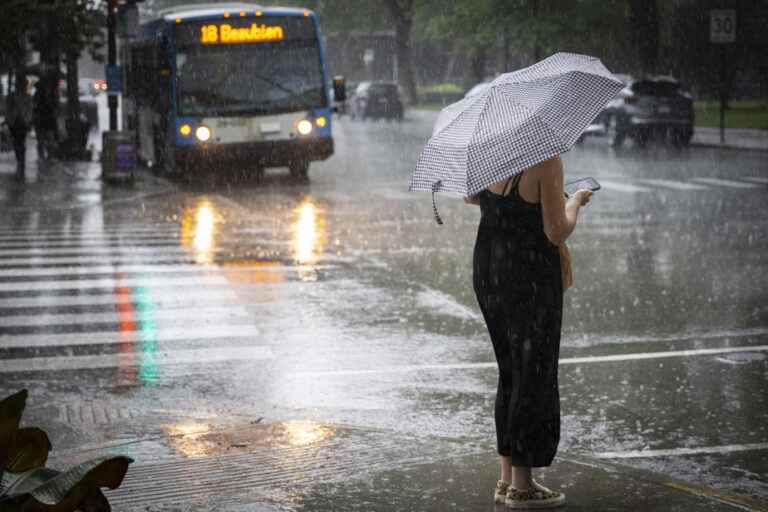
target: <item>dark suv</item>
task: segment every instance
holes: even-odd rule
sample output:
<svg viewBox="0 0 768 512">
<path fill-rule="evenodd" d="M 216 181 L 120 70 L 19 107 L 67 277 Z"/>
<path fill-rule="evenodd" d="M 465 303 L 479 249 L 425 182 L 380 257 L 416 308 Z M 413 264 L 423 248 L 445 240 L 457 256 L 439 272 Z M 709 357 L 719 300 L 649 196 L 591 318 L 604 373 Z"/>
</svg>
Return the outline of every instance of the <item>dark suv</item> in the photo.
<svg viewBox="0 0 768 512">
<path fill-rule="evenodd" d="M 604 121 L 607 133 L 614 147 L 620 147 L 627 137 L 632 137 L 641 148 L 652 138 L 669 139 L 677 147 L 688 145 L 693 135 L 694 113 L 692 97 L 674 77 L 662 76 L 637 78 L 625 75 L 617 75 L 625 82 L 626 86 L 615 99 L 610 101 L 600 116 Z"/>
<path fill-rule="evenodd" d="M 360 82 L 351 101 L 350 115 L 353 119 L 380 118 L 384 118 L 402 120 L 404 112 L 403 104 L 400 97 L 398 86 L 396 83 L 388 82 Z"/>
</svg>

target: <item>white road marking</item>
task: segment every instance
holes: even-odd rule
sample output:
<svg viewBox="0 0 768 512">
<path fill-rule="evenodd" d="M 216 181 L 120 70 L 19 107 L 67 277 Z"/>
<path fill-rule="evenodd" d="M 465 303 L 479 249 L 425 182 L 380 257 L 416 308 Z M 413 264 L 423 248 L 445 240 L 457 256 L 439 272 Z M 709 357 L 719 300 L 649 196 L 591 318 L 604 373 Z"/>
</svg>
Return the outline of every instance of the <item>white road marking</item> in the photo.
<svg viewBox="0 0 768 512">
<path fill-rule="evenodd" d="M 124 247 L 134 247 L 138 245 L 150 243 L 156 244 L 147 247 L 179 246 L 181 240 L 174 237 L 154 237 L 137 239 L 132 237 L 128 238 L 100 239 L 80 239 L 46 240 L 18 241 L 14 240 L 8 241 L 0 241 L 0 245 L 3 249 L 22 248 L 36 249 L 43 248 L 51 248 L 108 247 L 114 249 L 118 249 Z"/>
<path fill-rule="evenodd" d="M 4 258 L 0 259 L 0 268 L 12 266 L 32 264 L 41 266 L 62 264 L 81 265 L 85 263 L 98 263 L 103 264 L 107 263 L 118 266 L 124 262 L 135 263 L 139 263 L 143 262 L 150 263 L 168 262 L 185 263 L 194 263 L 194 257 L 192 253 L 186 254 L 182 253 L 169 255 L 147 254 L 125 255 L 127 254 L 119 254 L 83 256 L 64 256 L 48 257 L 43 254 L 19 258 Z"/>
<path fill-rule="evenodd" d="M 136 343 L 142 341 L 147 335 L 141 331 L 128 331 L 124 332 L 110 331 L 98 331 L 100 332 L 24 335 L 0 335 L 0 348 L 29 348 L 61 346 Z M 257 338 L 261 333 L 254 325 L 225 325 L 207 326 L 203 325 L 193 326 L 186 325 L 178 327 L 167 327 L 159 326 L 154 333 L 154 339 L 159 342 L 206 340 L 242 338 Z"/>
<path fill-rule="evenodd" d="M 731 180 L 715 178 L 703 178 L 692 178 L 692 181 L 694 181 L 711 185 L 721 186 L 733 188 L 756 188 L 760 187 L 757 184 Z"/>
<path fill-rule="evenodd" d="M 140 241 L 155 240 L 180 240 L 181 234 L 177 232 L 169 232 L 165 234 L 161 232 L 133 233 L 114 232 L 112 233 L 98 233 L 78 235 L 64 234 L 45 234 L 39 235 L 30 233 L 10 234 L 0 234 L 0 246 L 7 242 L 43 243 L 50 242 L 67 242 L 100 241 L 105 243 L 132 240 Z"/>
<path fill-rule="evenodd" d="M 47 268 L 15 269 L 3 269 L 0 265 L 0 277 L 37 277 L 52 276 L 60 278 L 64 276 L 79 276 L 93 274 L 110 274 L 121 273 L 126 274 L 130 273 L 147 274 L 190 273 L 244 272 L 255 271 L 264 272 L 279 269 L 275 271 L 285 271 L 288 267 L 280 265 L 259 265 L 255 261 L 252 265 L 229 268 L 222 266 L 187 264 L 139 265 L 82 266 L 65 268 L 61 267 Z"/>
<path fill-rule="evenodd" d="M 94 288 L 113 289 L 117 287 L 137 287 L 150 285 L 154 288 L 184 285 L 201 285 L 214 286 L 225 285 L 230 282 L 222 275 L 205 274 L 189 277 L 147 277 L 135 278 L 129 277 L 118 279 L 111 278 L 59 281 L 24 282 L 0 283 L 0 291 L 32 291 L 37 290 L 42 291 L 53 290 Z"/>
<path fill-rule="evenodd" d="M 35 297 L 24 297 L 0 299 L 0 309 L 13 309 L 35 307 L 41 308 L 54 307 L 89 306 L 129 304 L 135 301 L 134 297 L 123 295 L 106 294 L 98 295 L 58 296 L 47 295 Z M 238 300 L 234 291 L 226 289 L 220 290 L 206 290 L 204 296 L 199 296 L 188 294 L 179 294 L 174 291 L 167 291 L 163 293 L 163 289 L 156 289 L 152 288 L 152 300 L 158 309 L 172 309 L 199 306 L 202 302 L 209 303 Z"/>
<path fill-rule="evenodd" d="M 187 364 L 202 364 L 240 360 L 273 360 L 274 356 L 270 348 L 266 346 L 255 346 L 253 347 L 239 347 L 208 349 L 195 349 L 151 352 L 143 352 L 57 357 L 46 357 L 0 360 L 0 373 L 39 371 L 50 371 L 75 370 L 138 366 L 144 363 L 156 366 Z"/>
<path fill-rule="evenodd" d="M 214 322 L 219 323 L 230 322 L 237 318 L 247 318 L 251 316 L 247 310 L 240 306 L 222 306 L 218 307 L 193 307 L 181 309 L 151 310 L 135 310 L 131 315 L 131 319 L 135 322 L 162 321 L 193 321 L 193 323 L 207 323 Z M 13 315 L 0 317 L 0 329 L 4 328 L 28 326 L 63 325 L 74 325 L 96 323 L 118 323 L 125 317 L 118 312 L 103 312 L 99 313 L 89 312 L 88 313 L 66 314 Z"/>
<path fill-rule="evenodd" d="M 709 187 L 702 185 L 686 182 L 663 179 L 642 179 L 641 182 L 664 188 L 668 188 L 676 190 L 696 191 L 697 190 L 708 190 Z"/>
<path fill-rule="evenodd" d="M 20 249 L 0 249 L 0 256 L 22 256 L 33 257 L 37 255 L 43 256 L 47 256 L 59 254 L 81 254 L 85 255 L 94 254 L 120 254 L 124 255 L 147 254 L 184 253 L 186 249 L 177 243 L 163 246 L 153 247 L 129 246 L 109 247 L 111 246 L 99 247 L 75 248 L 47 248 L 43 247 Z"/>
<path fill-rule="evenodd" d="M 744 352 L 768 351 L 768 345 L 759 345 L 757 346 L 735 347 L 727 347 L 707 349 L 698 349 L 671 351 L 639 353 L 620 354 L 600 356 L 589 356 L 560 359 L 560 364 L 574 364 L 600 362 L 606 362 L 636 360 L 678 357 L 686 357 L 702 355 L 722 354 Z"/>
<path fill-rule="evenodd" d="M 768 443 L 751 443 L 749 444 L 740 444 L 717 446 L 690 448 L 684 448 L 649 450 L 606 452 L 593 453 L 592 455 L 598 458 L 605 459 L 615 459 L 646 458 L 704 454 L 716 454 L 729 453 L 741 451 L 768 450 Z"/>
<path fill-rule="evenodd" d="M 634 185 L 627 183 L 620 183 L 618 182 L 601 180 L 601 184 L 602 188 L 611 191 L 625 192 L 629 193 L 642 192 L 650 192 L 651 189 L 642 186 Z"/>
<path fill-rule="evenodd" d="M 568 358 L 562 358 L 558 361 L 560 365 L 598 363 L 662 358 L 683 357 L 729 353 L 760 351 L 768 351 L 768 345 L 757 345 L 759 346 L 728 347 L 709 349 L 702 349 L 671 351 L 623 354 L 599 356 L 591 356 Z M 486 363 L 463 363 L 439 365 L 407 365 L 394 367 L 370 369 L 295 372 L 303 376 L 325 376 L 358 375 L 414 372 L 425 371 L 471 370 L 476 369 L 495 369 L 498 365 L 494 362 Z"/>
<path fill-rule="evenodd" d="M 31 227 L 26 229 L 22 228 L 0 228 L 0 235 L 31 236 L 43 236 L 47 235 L 62 236 L 74 236 L 89 235 L 147 233 L 178 232 L 182 227 L 177 224 L 140 224 L 136 225 L 116 225 L 100 229 L 81 230 L 77 229 L 68 229 L 65 227 L 58 229 L 46 229 Z"/>
<path fill-rule="evenodd" d="M 413 201 L 419 198 L 417 194 L 410 193 L 406 191 L 389 189 L 383 188 L 385 189 L 377 189 L 373 192 L 380 197 L 391 200 L 402 201 Z"/>
<path fill-rule="evenodd" d="M 191 253 L 193 249 L 182 246 L 178 243 L 171 243 L 154 246 L 126 245 L 112 246 L 108 245 L 98 246 L 49 247 L 39 246 L 11 249 L 0 249 L 0 256 L 25 256 L 29 259 L 38 258 L 49 260 L 49 256 L 62 255 L 82 255 L 105 254 L 111 257 L 115 255 L 131 255 L 152 254 L 157 255 L 174 254 L 186 254 Z M 248 241 L 248 244 L 234 242 L 226 244 L 218 244 L 216 248 L 210 251 L 213 254 L 240 252 L 264 246 L 289 246 L 293 243 L 289 240 L 280 240 L 259 239 Z M 4 259 L 0 259 L 0 263 L 4 262 Z"/>
<path fill-rule="evenodd" d="M 768 184 L 768 177 L 744 177 L 743 179 L 748 181 L 757 183 L 762 184 Z"/>
<path fill-rule="evenodd" d="M 450 295 L 428 287 L 423 287 L 425 288 L 416 295 L 416 301 L 418 306 L 423 308 L 432 310 L 435 314 L 451 316 L 466 320 L 477 320 L 482 319 L 482 316 L 474 310 L 464 305 L 457 301 Z"/>
</svg>

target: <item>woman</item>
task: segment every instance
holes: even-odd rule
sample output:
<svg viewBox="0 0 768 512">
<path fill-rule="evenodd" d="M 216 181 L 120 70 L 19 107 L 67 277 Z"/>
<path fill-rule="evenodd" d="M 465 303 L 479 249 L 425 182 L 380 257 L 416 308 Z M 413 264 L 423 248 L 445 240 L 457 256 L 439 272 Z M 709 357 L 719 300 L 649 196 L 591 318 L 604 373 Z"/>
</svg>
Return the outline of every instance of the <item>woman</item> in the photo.
<svg viewBox="0 0 768 512">
<path fill-rule="evenodd" d="M 25 172 L 26 144 L 26 140 L 32 120 L 32 109 L 31 100 L 27 92 L 27 79 L 23 75 L 16 78 L 15 91 L 7 97 L 7 114 L 5 122 L 7 123 L 13 140 L 13 147 L 17 163 L 17 177 L 23 177 Z"/>
<path fill-rule="evenodd" d="M 562 505 L 566 499 L 562 493 L 547 489 L 533 480 L 531 468 L 549 466 L 553 460 L 559 440 L 560 426 L 557 372 L 562 313 L 563 289 L 559 248 L 573 231 L 580 208 L 589 202 L 592 192 L 582 189 L 565 201 L 562 162 L 558 156 L 536 165 L 507 180 L 493 184 L 476 196 L 465 198 L 465 202 L 481 205 L 481 216 L 474 253 L 473 274 L 474 289 L 490 335 L 499 369 L 499 378 L 495 408 L 497 446 L 501 464 L 501 476 L 494 493 L 495 503 L 505 503 L 511 508 L 546 508 Z"/>
</svg>

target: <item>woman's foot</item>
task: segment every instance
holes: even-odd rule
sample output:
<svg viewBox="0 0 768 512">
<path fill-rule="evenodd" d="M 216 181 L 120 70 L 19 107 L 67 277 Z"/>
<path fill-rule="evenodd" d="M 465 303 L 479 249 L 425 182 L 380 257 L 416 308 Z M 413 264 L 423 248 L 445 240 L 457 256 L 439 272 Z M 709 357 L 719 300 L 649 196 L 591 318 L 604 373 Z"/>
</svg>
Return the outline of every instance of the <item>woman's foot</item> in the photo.
<svg viewBox="0 0 768 512">
<path fill-rule="evenodd" d="M 507 496 L 507 492 L 510 487 L 509 483 L 502 480 L 499 480 L 496 485 L 494 492 L 494 502 L 497 504 L 504 504 Z"/>
<path fill-rule="evenodd" d="M 553 491 L 532 480 L 531 488 L 520 490 L 510 487 L 507 490 L 506 498 L 505 502 L 506 506 L 512 509 L 533 509 L 554 508 L 565 504 L 565 494 L 555 491 Z"/>
</svg>

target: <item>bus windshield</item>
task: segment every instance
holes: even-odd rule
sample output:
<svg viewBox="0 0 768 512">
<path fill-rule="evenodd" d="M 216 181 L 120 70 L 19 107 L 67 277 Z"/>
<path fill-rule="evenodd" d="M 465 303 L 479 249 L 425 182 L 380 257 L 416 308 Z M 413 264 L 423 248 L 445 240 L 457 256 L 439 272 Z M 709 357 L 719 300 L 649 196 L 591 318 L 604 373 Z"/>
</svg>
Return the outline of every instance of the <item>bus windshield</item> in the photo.
<svg viewBox="0 0 768 512">
<path fill-rule="evenodd" d="M 258 45 L 202 46 L 187 47 L 178 51 L 176 63 L 178 114 L 188 116 L 209 116 L 266 114 L 297 111 L 326 106 L 325 94 L 319 48 L 315 45 L 283 43 L 267 43 Z"/>
</svg>

